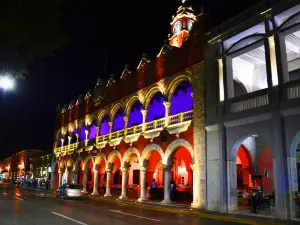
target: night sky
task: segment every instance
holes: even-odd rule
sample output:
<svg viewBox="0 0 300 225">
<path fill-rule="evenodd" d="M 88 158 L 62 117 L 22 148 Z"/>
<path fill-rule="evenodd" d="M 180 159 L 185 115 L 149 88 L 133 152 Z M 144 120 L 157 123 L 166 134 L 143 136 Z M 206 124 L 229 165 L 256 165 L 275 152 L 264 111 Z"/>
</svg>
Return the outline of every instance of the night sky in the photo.
<svg viewBox="0 0 300 225">
<path fill-rule="evenodd" d="M 98 78 L 107 79 L 110 73 L 120 76 L 125 64 L 129 64 L 133 71 L 136 67 L 144 52 L 149 54 L 150 59 L 155 59 L 167 36 L 170 32 L 170 26 L 171 18 L 181 4 L 181 0 L 123 1 L 110 1 L 88 0 L 83 1 L 65 0 L 62 12 L 62 31 L 69 35 L 71 42 L 64 49 L 47 58 L 37 59 L 28 65 L 28 75 L 26 79 L 18 82 L 17 89 L 9 93 L 3 93 L 0 100 L 1 108 L 0 114 L 2 126 L 0 130 L 1 140 L 1 149 L 0 158 L 6 157 L 23 149 L 42 149 L 52 153 L 54 132 L 55 110 L 57 105 L 69 104 L 72 100 L 76 100 L 79 94 L 85 95 L 89 89 L 93 89 Z M 199 12 L 201 3 L 209 14 L 214 25 L 219 24 L 259 1 L 255 0 L 243 1 L 236 5 L 236 0 L 207 0 L 203 1 L 197 0 L 189 0 L 195 11 Z M 107 77 L 105 77 L 105 53 L 108 49 L 108 58 Z"/>
</svg>

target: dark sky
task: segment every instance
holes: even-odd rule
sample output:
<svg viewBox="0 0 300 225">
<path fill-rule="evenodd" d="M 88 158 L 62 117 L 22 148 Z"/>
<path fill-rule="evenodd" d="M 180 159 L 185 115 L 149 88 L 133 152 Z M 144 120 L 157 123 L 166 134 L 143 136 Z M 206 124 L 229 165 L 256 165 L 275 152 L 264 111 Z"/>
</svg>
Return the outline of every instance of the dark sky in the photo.
<svg viewBox="0 0 300 225">
<path fill-rule="evenodd" d="M 92 89 L 98 77 L 104 78 L 104 65 L 106 48 L 109 52 L 107 74 L 113 73 L 118 77 L 126 64 L 130 64 L 132 70 L 136 68 L 143 52 L 148 53 L 150 58 L 154 60 L 170 30 L 171 18 L 181 4 L 181 0 L 123 1 L 110 1 L 88 0 L 82 1 L 64 0 L 62 30 L 70 36 L 71 43 L 62 50 L 51 57 L 36 60 L 28 66 L 29 73 L 26 80 L 20 81 L 16 90 L 2 95 L 0 99 L 1 109 L 0 113 L 2 125 L 0 130 L 1 140 L 1 149 L 0 158 L 7 157 L 13 153 L 27 148 L 42 149 L 52 152 L 52 147 L 54 130 L 55 112 L 57 104 L 63 105 L 77 99 L 79 94 L 85 95 L 88 89 Z M 203 1 L 197 0 L 189 0 L 190 4 L 199 12 L 201 3 L 209 14 L 214 25 L 218 24 L 233 16 L 257 2 L 257 0 L 240 1 L 238 5 L 235 0 L 207 0 Z"/>
</svg>

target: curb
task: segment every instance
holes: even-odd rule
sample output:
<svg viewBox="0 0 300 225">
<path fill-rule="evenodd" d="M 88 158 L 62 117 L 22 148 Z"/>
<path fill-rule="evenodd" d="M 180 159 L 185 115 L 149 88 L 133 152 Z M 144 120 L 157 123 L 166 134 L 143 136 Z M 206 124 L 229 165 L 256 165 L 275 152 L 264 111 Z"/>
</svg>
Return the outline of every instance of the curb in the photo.
<svg viewBox="0 0 300 225">
<path fill-rule="evenodd" d="M 117 204 L 129 207 L 132 206 L 150 210 L 157 211 L 172 213 L 178 213 L 191 216 L 197 216 L 208 219 L 214 219 L 228 222 L 232 222 L 244 224 L 254 225 L 271 224 L 275 224 L 277 225 L 282 224 L 274 221 L 262 222 L 256 221 L 249 219 L 237 218 L 229 216 L 217 215 L 209 213 L 200 212 L 192 211 L 193 209 L 190 209 L 191 211 L 186 211 L 179 208 L 174 209 L 161 207 L 158 205 L 152 205 L 154 206 L 147 205 L 140 203 L 134 203 L 130 202 L 118 201 L 107 199 L 98 199 L 100 198 L 90 196 L 89 199 L 100 202 L 105 202 L 113 204 Z"/>
</svg>

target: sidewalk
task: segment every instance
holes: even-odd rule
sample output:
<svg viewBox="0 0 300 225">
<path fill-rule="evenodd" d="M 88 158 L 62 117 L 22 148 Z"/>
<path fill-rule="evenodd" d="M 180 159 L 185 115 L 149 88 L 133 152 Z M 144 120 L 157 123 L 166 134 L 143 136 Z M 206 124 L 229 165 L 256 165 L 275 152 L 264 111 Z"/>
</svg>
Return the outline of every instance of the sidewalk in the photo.
<svg viewBox="0 0 300 225">
<path fill-rule="evenodd" d="M 200 217 L 209 219 L 220 220 L 228 222 L 232 222 L 237 223 L 255 225 L 261 225 L 268 224 L 285 225 L 300 224 L 295 221 L 281 221 L 277 219 L 266 218 L 260 217 L 243 215 L 233 214 L 223 214 L 218 212 L 210 211 L 195 209 L 191 208 L 190 206 L 177 204 L 165 205 L 159 202 L 147 201 L 141 203 L 135 200 L 128 199 L 126 200 L 120 200 L 115 197 L 107 197 L 105 198 L 100 195 L 94 196 L 90 195 L 89 198 L 95 201 L 121 205 L 125 207 L 137 207 L 150 210 L 166 212 Z"/>
</svg>

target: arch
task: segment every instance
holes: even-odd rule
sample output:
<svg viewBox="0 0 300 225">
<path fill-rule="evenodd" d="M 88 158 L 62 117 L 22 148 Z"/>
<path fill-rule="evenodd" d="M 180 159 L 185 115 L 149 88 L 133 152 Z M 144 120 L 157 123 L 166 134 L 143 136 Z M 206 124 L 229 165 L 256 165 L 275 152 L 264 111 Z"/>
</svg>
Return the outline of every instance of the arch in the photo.
<svg viewBox="0 0 300 225">
<path fill-rule="evenodd" d="M 130 156 L 133 154 L 135 154 L 140 162 L 141 159 L 140 154 L 138 150 L 139 149 L 133 148 L 135 147 L 131 147 L 129 148 L 125 151 L 125 152 L 123 156 L 123 163 L 128 162 L 130 160 Z"/>
<path fill-rule="evenodd" d="M 71 158 L 69 158 L 66 163 L 66 169 L 70 168 L 70 171 L 74 171 L 75 167 L 74 160 Z"/>
<path fill-rule="evenodd" d="M 138 100 L 140 101 L 138 96 L 137 95 L 133 95 L 127 102 L 125 108 L 124 113 L 125 111 L 125 116 L 129 117 L 130 111 L 133 104 Z"/>
<path fill-rule="evenodd" d="M 294 20 L 297 19 L 297 18 L 300 14 L 300 12 L 298 12 L 288 17 L 277 29 L 280 31 L 281 31 L 289 27 L 290 26 L 299 24 L 299 22 L 295 22 L 294 24 L 290 24 L 293 23 Z"/>
<path fill-rule="evenodd" d="M 92 156 L 90 155 L 88 156 L 84 159 L 83 166 L 83 170 L 86 170 L 86 166 L 90 159 L 92 162 L 94 168 L 94 160 Z"/>
<path fill-rule="evenodd" d="M 68 126 L 68 130 L 69 132 L 73 132 L 75 128 L 75 124 L 73 123 L 69 123 Z"/>
<path fill-rule="evenodd" d="M 236 162 L 236 159 L 239 148 L 242 144 L 247 138 L 252 136 L 253 137 L 258 135 L 256 134 L 247 134 L 245 135 L 244 135 L 238 138 L 234 143 L 231 149 L 230 154 L 228 160 L 229 161 Z"/>
<path fill-rule="evenodd" d="M 62 159 L 58 162 L 59 164 L 59 171 L 61 171 L 61 169 L 65 169 L 66 167 L 66 163 L 64 159 Z"/>
<path fill-rule="evenodd" d="M 180 75 L 178 76 L 177 76 L 173 79 L 171 80 L 167 86 L 166 94 L 167 98 L 167 99 L 170 103 L 173 94 L 179 84 L 185 81 L 189 82 L 191 85 L 191 78 L 189 76 L 185 75 Z"/>
<path fill-rule="evenodd" d="M 109 111 L 107 109 L 103 109 L 101 110 L 100 110 L 97 116 L 99 122 L 100 124 L 102 120 L 105 115 L 108 115 L 109 117 Z"/>
<path fill-rule="evenodd" d="M 144 109 L 146 109 L 147 110 L 151 100 L 154 94 L 158 93 L 156 92 L 160 92 L 164 95 L 158 85 L 157 84 L 155 85 L 148 90 L 145 95 L 144 102 Z"/>
<path fill-rule="evenodd" d="M 80 119 L 78 123 L 78 128 L 83 128 L 81 127 L 86 125 L 86 124 L 84 119 Z"/>
<path fill-rule="evenodd" d="M 113 163 L 114 159 L 115 156 L 119 158 L 120 162 L 122 162 L 122 157 L 120 153 L 121 152 L 119 152 L 115 150 L 113 151 L 109 154 L 107 164 L 109 163 Z"/>
<path fill-rule="evenodd" d="M 149 144 L 151 145 L 147 145 L 143 151 L 142 156 L 142 160 L 148 160 L 150 156 L 152 151 L 157 151 L 160 155 L 162 160 L 164 157 L 164 153 L 162 149 L 159 145 L 155 144 Z"/>
<path fill-rule="evenodd" d="M 119 102 L 118 102 L 114 105 L 113 106 L 110 111 L 110 115 L 108 116 L 110 116 L 110 120 L 113 121 L 116 114 L 119 109 L 119 108 L 123 108 L 124 109 L 123 105 Z"/>
<path fill-rule="evenodd" d="M 82 157 L 80 156 L 75 160 L 74 165 L 74 171 L 77 171 L 78 167 L 80 162 L 84 163 L 84 161 Z"/>
<path fill-rule="evenodd" d="M 164 158 L 163 159 L 163 163 L 166 164 L 168 159 L 175 150 L 180 147 L 185 147 L 188 151 L 189 152 L 192 159 L 192 163 L 194 163 L 194 158 L 193 149 L 189 142 L 183 139 L 177 139 L 169 144 L 165 152 Z"/>
<path fill-rule="evenodd" d="M 241 95 L 246 94 L 250 92 L 248 87 L 247 87 L 238 79 L 234 78 L 233 81 L 233 85 L 234 97 L 240 96 Z"/>
<path fill-rule="evenodd" d="M 92 114 L 88 116 L 88 125 L 91 125 L 93 121 L 97 121 L 96 122 L 98 125 L 99 123 L 98 117 L 94 114 Z"/>
<path fill-rule="evenodd" d="M 298 131 L 294 137 L 291 142 L 290 147 L 288 151 L 288 156 L 292 157 L 296 157 L 296 152 L 298 144 L 300 141 L 300 131 Z"/>
<path fill-rule="evenodd" d="M 226 50 L 225 55 L 228 55 L 235 51 L 239 50 L 240 48 L 236 49 L 234 48 L 239 47 L 237 46 L 243 43 L 243 42 L 247 42 L 247 45 L 245 46 L 248 46 L 259 41 L 263 40 L 265 38 L 265 34 L 253 34 L 248 36 L 247 36 L 243 38 L 231 45 L 227 51 Z M 251 38 L 253 40 L 250 40 Z M 249 40 L 247 40 L 248 38 Z"/>
<path fill-rule="evenodd" d="M 98 161 L 100 161 L 104 160 L 106 166 L 107 164 L 107 160 L 104 154 L 105 153 L 99 153 L 96 157 L 94 163 L 95 161 L 94 169 Z"/>
</svg>

